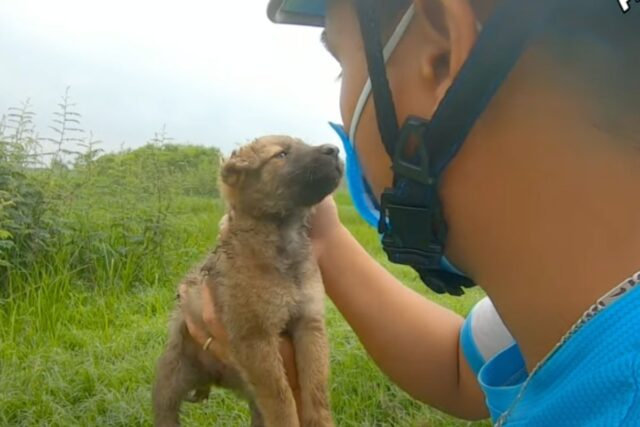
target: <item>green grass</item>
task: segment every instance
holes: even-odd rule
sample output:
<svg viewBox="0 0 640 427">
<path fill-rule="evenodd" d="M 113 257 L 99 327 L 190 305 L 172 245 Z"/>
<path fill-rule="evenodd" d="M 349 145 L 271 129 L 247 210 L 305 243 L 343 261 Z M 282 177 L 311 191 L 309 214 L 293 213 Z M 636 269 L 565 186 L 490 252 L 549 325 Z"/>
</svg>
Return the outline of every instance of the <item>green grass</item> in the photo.
<svg viewBox="0 0 640 427">
<path fill-rule="evenodd" d="M 180 213 L 172 219 L 170 242 L 163 271 L 141 264 L 115 265 L 107 254 L 96 254 L 97 278 L 91 283 L 83 283 L 67 270 L 73 254 L 62 251 L 48 264 L 32 266 L 27 274 L 13 277 L 9 284 L 8 298 L 0 300 L 0 426 L 145 426 L 151 424 L 150 393 L 154 366 L 165 339 L 167 317 L 174 303 L 175 283 L 206 251 L 214 240 L 221 207 L 215 201 L 194 198 L 186 200 Z M 482 426 L 489 424 L 460 422 L 412 400 L 384 377 L 367 356 L 356 337 L 333 305 L 328 303 L 328 319 L 331 347 L 331 398 L 337 426 Z M 388 264 L 379 248 L 376 234 L 359 219 L 345 193 L 337 195 L 342 220 L 369 251 L 405 283 L 444 305 L 464 315 L 481 296 L 480 291 L 472 290 L 463 299 L 430 294 L 409 269 Z M 183 419 L 186 426 L 240 426 L 248 424 L 248 413 L 244 404 L 225 391 L 215 390 L 207 404 L 185 406 Z"/>
</svg>

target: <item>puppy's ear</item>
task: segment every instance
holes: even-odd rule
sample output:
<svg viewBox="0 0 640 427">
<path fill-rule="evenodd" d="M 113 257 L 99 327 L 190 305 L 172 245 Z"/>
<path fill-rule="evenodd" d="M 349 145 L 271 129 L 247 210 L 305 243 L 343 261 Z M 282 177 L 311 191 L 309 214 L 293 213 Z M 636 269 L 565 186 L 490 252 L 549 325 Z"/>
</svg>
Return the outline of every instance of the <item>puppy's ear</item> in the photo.
<svg viewBox="0 0 640 427">
<path fill-rule="evenodd" d="M 257 169 L 259 165 L 259 159 L 256 153 L 250 149 L 244 149 L 239 152 L 233 151 L 230 157 L 223 165 L 221 172 L 221 180 L 227 185 L 232 187 L 241 183 L 244 176 L 249 171 Z"/>
</svg>

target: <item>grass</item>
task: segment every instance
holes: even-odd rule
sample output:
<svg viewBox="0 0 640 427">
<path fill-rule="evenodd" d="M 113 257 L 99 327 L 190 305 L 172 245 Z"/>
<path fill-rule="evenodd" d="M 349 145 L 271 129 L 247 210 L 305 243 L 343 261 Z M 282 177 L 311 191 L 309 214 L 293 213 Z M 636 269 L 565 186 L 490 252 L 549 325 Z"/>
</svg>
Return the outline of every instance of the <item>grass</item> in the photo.
<svg viewBox="0 0 640 427">
<path fill-rule="evenodd" d="M 185 199 L 184 208 L 172 221 L 171 250 L 166 253 L 167 264 L 161 273 L 143 265 L 113 265 L 106 254 L 96 256 L 95 262 L 99 265 L 97 285 L 75 282 L 68 270 L 69 260 L 73 254 L 61 253 L 48 265 L 34 265 L 21 280 L 10 282 L 9 297 L 0 301 L 0 426 L 146 426 L 151 424 L 150 390 L 155 362 L 162 348 L 166 333 L 166 320 L 174 302 L 175 284 L 191 264 L 199 259 L 213 243 L 221 208 L 217 202 L 199 198 Z M 383 376 L 367 356 L 356 337 L 330 301 L 328 307 L 332 375 L 331 382 L 332 404 L 338 426 L 484 426 L 490 424 L 461 422 L 412 400 Z M 482 294 L 474 289 L 462 298 L 436 296 L 429 292 L 408 269 L 388 264 L 378 246 L 377 235 L 358 218 L 345 193 L 336 195 L 342 220 L 365 247 L 406 284 L 462 314 L 466 314 Z M 248 412 L 244 404 L 225 391 L 215 390 L 207 404 L 185 406 L 183 419 L 186 426 L 240 426 L 248 424 Z M 124 277 L 121 268 L 145 270 L 143 278 L 132 283 L 114 277 Z"/>
</svg>

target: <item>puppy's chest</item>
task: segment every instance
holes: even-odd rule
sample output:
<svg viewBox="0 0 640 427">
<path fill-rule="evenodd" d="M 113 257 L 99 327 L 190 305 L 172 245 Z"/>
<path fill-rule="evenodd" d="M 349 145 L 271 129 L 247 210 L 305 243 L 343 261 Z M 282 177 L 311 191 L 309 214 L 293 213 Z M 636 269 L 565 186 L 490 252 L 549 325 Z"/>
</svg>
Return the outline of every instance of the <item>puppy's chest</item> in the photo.
<svg viewBox="0 0 640 427">
<path fill-rule="evenodd" d="M 233 286 L 290 288 L 292 292 L 303 287 L 314 275 L 316 268 L 313 260 L 310 242 L 306 236 L 295 233 L 290 233 L 277 236 L 273 236 L 269 239 L 241 240 L 230 242 L 225 246 L 224 255 L 233 266 L 233 274 L 241 283 L 237 283 Z"/>
<path fill-rule="evenodd" d="M 272 255 L 272 265 L 277 273 L 282 279 L 287 281 L 292 285 L 296 287 L 302 287 L 307 279 L 313 266 L 312 256 L 310 248 L 306 247 L 293 245 L 287 245 L 283 243 L 277 245 Z"/>
</svg>

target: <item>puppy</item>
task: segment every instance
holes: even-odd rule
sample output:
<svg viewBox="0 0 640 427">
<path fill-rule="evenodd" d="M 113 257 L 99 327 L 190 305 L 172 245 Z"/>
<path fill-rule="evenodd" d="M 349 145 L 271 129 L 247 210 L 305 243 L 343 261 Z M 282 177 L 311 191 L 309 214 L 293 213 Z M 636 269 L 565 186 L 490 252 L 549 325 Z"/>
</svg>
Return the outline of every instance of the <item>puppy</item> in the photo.
<svg viewBox="0 0 640 427">
<path fill-rule="evenodd" d="M 200 347 L 189 335 L 179 308 L 174 311 L 167 346 L 158 363 L 153 395 L 155 426 L 178 426 L 180 405 L 184 400 L 197 401 L 207 398 L 211 385 L 232 389 L 248 400 L 252 416 L 252 426 L 283 427 L 302 426 L 333 426 L 328 395 L 329 354 L 324 319 L 324 292 L 318 267 L 313 258 L 307 223 L 313 207 L 336 189 L 343 174 L 343 165 L 338 156 L 338 149 L 332 145 L 310 146 L 297 139 L 284 136 L 269 136 L 260 138 L 236 150 L 221 168 L 221 190 L 229 208 L 221 223 L 217 247 L 198 268 L 182 281 L 188 285 L 189 297 L 182 308 L 195 313 L 194 319 L 201 319 L 201 286 L 209 286 L 214 299 L 216 315 L 228 334 L 230 352 L 221 354 L 220 360 L 198 358 Z M 298 416 L 293 394 L 288 383 L 279 350 L 279 341 L 282 334 L 290 336 L 294 345 L 301 398 L 301 416 Z"/>
</svg>

